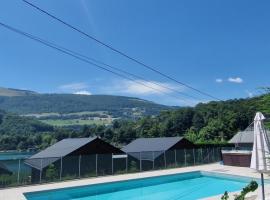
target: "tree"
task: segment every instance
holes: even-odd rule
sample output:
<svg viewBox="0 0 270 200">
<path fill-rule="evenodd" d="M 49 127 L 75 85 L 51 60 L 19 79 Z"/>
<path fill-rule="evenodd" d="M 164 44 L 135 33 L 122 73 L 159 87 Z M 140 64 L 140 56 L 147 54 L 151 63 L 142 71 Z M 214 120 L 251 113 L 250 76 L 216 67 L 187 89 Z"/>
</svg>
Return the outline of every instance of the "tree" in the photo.
<svg viewBox="0 0 270 200">
<path fill-rule="evenodd" d="M 50 164 L 47 168 L 45 174 L 46 179 L 49 179 L 47 180 L 52 181 L 59 177 L 59 174 L 57 169 L 54 164 Z"/>
<path fill-rule="evenodd" d="M 193 117 L 192 121 L 194 129 L 197 131 L 198 131 L 202 128 L 203 128 L 205 124 L 204 121 L 202 114 L 200 112 L 196 112 Z"/>
<path fill-rule="evenodd" d="M 216 119 L 209 121 L 209 122 L 206 127 L 205 127 L 200 130 L 199 135 L 200 140 L 206 141 L 217 140 L 223 140 L 223 138 L 222 138 L 224 135 L 225 126 L 222 121 L 218 119 Z"/>
<path fill-rule="evenodd" d="M 194 127 L 191 127 L 184 136 L 190 141 L 196 143 L 198 140 L 199 142 L 199 136 Z"/>
</svg>

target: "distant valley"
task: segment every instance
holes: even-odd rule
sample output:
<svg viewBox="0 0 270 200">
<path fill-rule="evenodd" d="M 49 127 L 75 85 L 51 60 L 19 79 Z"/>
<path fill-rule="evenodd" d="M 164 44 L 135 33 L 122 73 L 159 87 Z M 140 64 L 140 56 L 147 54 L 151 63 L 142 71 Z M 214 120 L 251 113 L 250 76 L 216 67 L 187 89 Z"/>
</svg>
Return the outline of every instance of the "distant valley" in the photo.
<svg viewBox="0 0 270 200">
<path fill-rule="evenodd" d="M 157 137 L 184 136 L 191 141 L 199 144 L 211 143 L 215 144 L 226 143 L 237 131 L 246 129 L 253 120 L 254 116 L 257 111 L 261 111 L 268 119 L 270 115 L 270 94 L 266 94 L 251 98 L 222 101 L 214 101 L 207 103 L 201 103 L 193 107 L 183 107 L 179 108 L 164 106 L 140 99 L 127 97 L 102 95 L 95 95 L 87 96 L 83 95 L 61 94 L 46 94 L 30 93 L 26 91 L 22 92 L 18 90 L 12 91 L 12 96 L 7 96 L 7 90 L 5 90 L 5 96 L 0 96 L 0 150 L 10 150 L 43 149 L 64 138 L 98 136 L 111 143 L 120 147 L 130 142 L 136 138 L 145 137 Z M 270 128 L 270 123 L 265 122 L 266 126 Z"/>
</svg>

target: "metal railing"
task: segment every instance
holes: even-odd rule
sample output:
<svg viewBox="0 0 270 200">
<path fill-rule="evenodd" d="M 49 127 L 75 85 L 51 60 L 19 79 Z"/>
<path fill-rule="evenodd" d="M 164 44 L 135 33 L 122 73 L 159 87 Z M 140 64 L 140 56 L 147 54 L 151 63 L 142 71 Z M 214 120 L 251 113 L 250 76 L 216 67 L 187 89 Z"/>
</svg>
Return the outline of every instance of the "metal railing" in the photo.
<svg viewBox="0 0 270 200">
<path fill-rule="evenodd" d="M 227 151 L 238 151 L 236 150 L 245 151 L 252 151 L 252 148 L 254 147 L 250 146 L 238 146 L 236 147 L 222 147 L 222 150 Z"/>
<path fill-rule="evenodd" d="M 126 154 L 104 154 L 82 155 L 58 157 L 27 159 L 4 160 L 0 160 L 0 188 L 41 183 L 62 181 L 66 180 L 91 177 L 120 174 L 144 171 L 165 169 L 205 164 L 217 162 L 221 160 L 221 148 L 215 147 L 209 148 L 183 149 L 166 151 L 144 152 L 133 152 Z"/>
</svg>

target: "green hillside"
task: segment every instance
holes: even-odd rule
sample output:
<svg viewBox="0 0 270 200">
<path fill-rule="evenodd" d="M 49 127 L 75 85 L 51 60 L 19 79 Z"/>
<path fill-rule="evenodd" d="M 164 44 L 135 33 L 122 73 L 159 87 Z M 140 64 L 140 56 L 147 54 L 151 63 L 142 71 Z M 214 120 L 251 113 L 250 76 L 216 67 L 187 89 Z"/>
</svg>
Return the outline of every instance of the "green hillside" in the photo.
<svg viewBox="0 0 270 200">
<path fill-rule="evenodd" d="M 63 94 L 41 94 L 37 95 L 17 96 L 11 96 L 9 97 L 0 95 L 0 108 L 9 112 L 13 112 L 19 114 L 29 114 L 54 113 L 63 114 L 80 112 L 91 111 L 105 111 L 114 117 L 120 117 L 131 118 L 137 115 L 141 116 L 150 115 L 154 115 L 158 114 L 162 110 L 167 110 L 173 108 L 167 106 L 161 105 L 148 101 L 137 98 L 119 96 L 103 95 L 85 95 Z"/>
<path fill-rule="evenodd" d="M 162 112 L 155 117 L 145 117 L 136 121 L 137 122 L 121 120 L 114 122 L 113 127 L 107 129 L 107 133 L 113 133 L 113 137 L 109 134 L 104 133 L 104 137 L 117 143 L 127 143 L 138 137 L 153 137 L 176 136 L 184 136 L 196 143 L 222 143 L 227 141 L 240 130 L 246 129 L 252 122 L 257 111 L 261 111 L 267 118 L 270 117 L 270 95 L 264 95 L 252 98 L 213 102 L 199 104 L 194 107 L 190 107 L 180 108 L 176 110 Z M 269 127 L 269 125 L 266 121 L 266 125 Z"/>
<path fill-rule="evenodd" d="M 194 142 L 199 143 L 223 143 L 230 139 L 237 131 L 245 129 L 253 120 L 254 116 L 257 111 L 261 111 L 266 117 L 270 117 L 270 95 L 263 95 L 258 97 L 225 101 L 213 102 L 199 104 L 194 107 L 187 107 L 169 111 L 162 111 L 159 115 L 150 117 L 144 117 L 137 120 L 114 120 L 111 126 L 105 126 L 101 124 L 92 124 L 76 129 L 64 128 L 47 125 L 34 118 L 24 117 L 2 111 L 0 111 L 0 150 L 15 149 L 22 149 L 35 148 L 42 149 L 66 137 L 80 137 L 99 136 L 111 143 L 121 146 L 139 137 L 185 136 Z"/>
</svg>

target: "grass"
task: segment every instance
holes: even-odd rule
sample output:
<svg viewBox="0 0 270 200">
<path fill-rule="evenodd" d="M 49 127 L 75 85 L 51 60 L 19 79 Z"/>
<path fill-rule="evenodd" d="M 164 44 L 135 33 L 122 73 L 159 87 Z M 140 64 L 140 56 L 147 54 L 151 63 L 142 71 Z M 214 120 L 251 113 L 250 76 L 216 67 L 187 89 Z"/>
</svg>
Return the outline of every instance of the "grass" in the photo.
<svg viewBox="0 0 270 200">
<path fill-rule="evenodd" d="M 48 124 L 54 126 L 64 126 L 81 125 L 94 125 L 92 124 L 100 125 L 111 124 L 111 121 L 107 120 L 91 120 L 75 119 L 66 119 L 68 120 L 62 119 L 49 119 L 45 120 L 40 120 L 40 121 Z"/>
<path fill-rule="evenodd" d="M 81 111 L 83 112 L 78 112 L 68 113 L 62 114 L 64 116 L 77 115 L 79 116 L 91 114 L 101 114 L 99 115 L 107 114 L 107 112 L 105 111 Z M 34 113 L 22 115 L 22 116 L 26 116 L 41 117 L 56 116 L 60 116 L 62 115 L 59 113 L 52 112 L 50 113 Z"/>
<path fill-rule="evenodd" d="M 75 118 L 73 119 L 61 119 L 60 114 L 58 113 L 47 113 L 29 114 L 25 116 L 31 116 L 39 118 L 41 122 L 54 126 L 64 126 L 83 125 L 94 125 L 92 124 L 100 125 L 111 124 L 111 116 L 106 113 L 108 112 L 104 111 L 85 111 L 81 112 L 78 112 L 62 114 L 62 116 L 75 116 L 70 118 Z M 97 118 L 99 114 L 100 115 L 107 115 L 108 117 L 108 119 L 104 119 L 104 117 L 102 120 L 96 119 L 82 119 L 80 118 L 84 115 L 90 115 L 92 114 L 97 114 Z M 55 116 L 60 118 L 57 119 L 49 118 L 51 117 L 49 116 L 55 117 Z M 41 118 L 44 117 L 49 117 L 45 119 L 43 119 Z"/>
<path fill-rule="evenodd" d="M 80 116 L 90 114 L 105 114 L 108 112 L 104 111 L 85 111 L 81 112 L 77 112 L 65 114 L 65 115 L 69 116 L 70 115 L 76 115 Z"/>
</svg>

